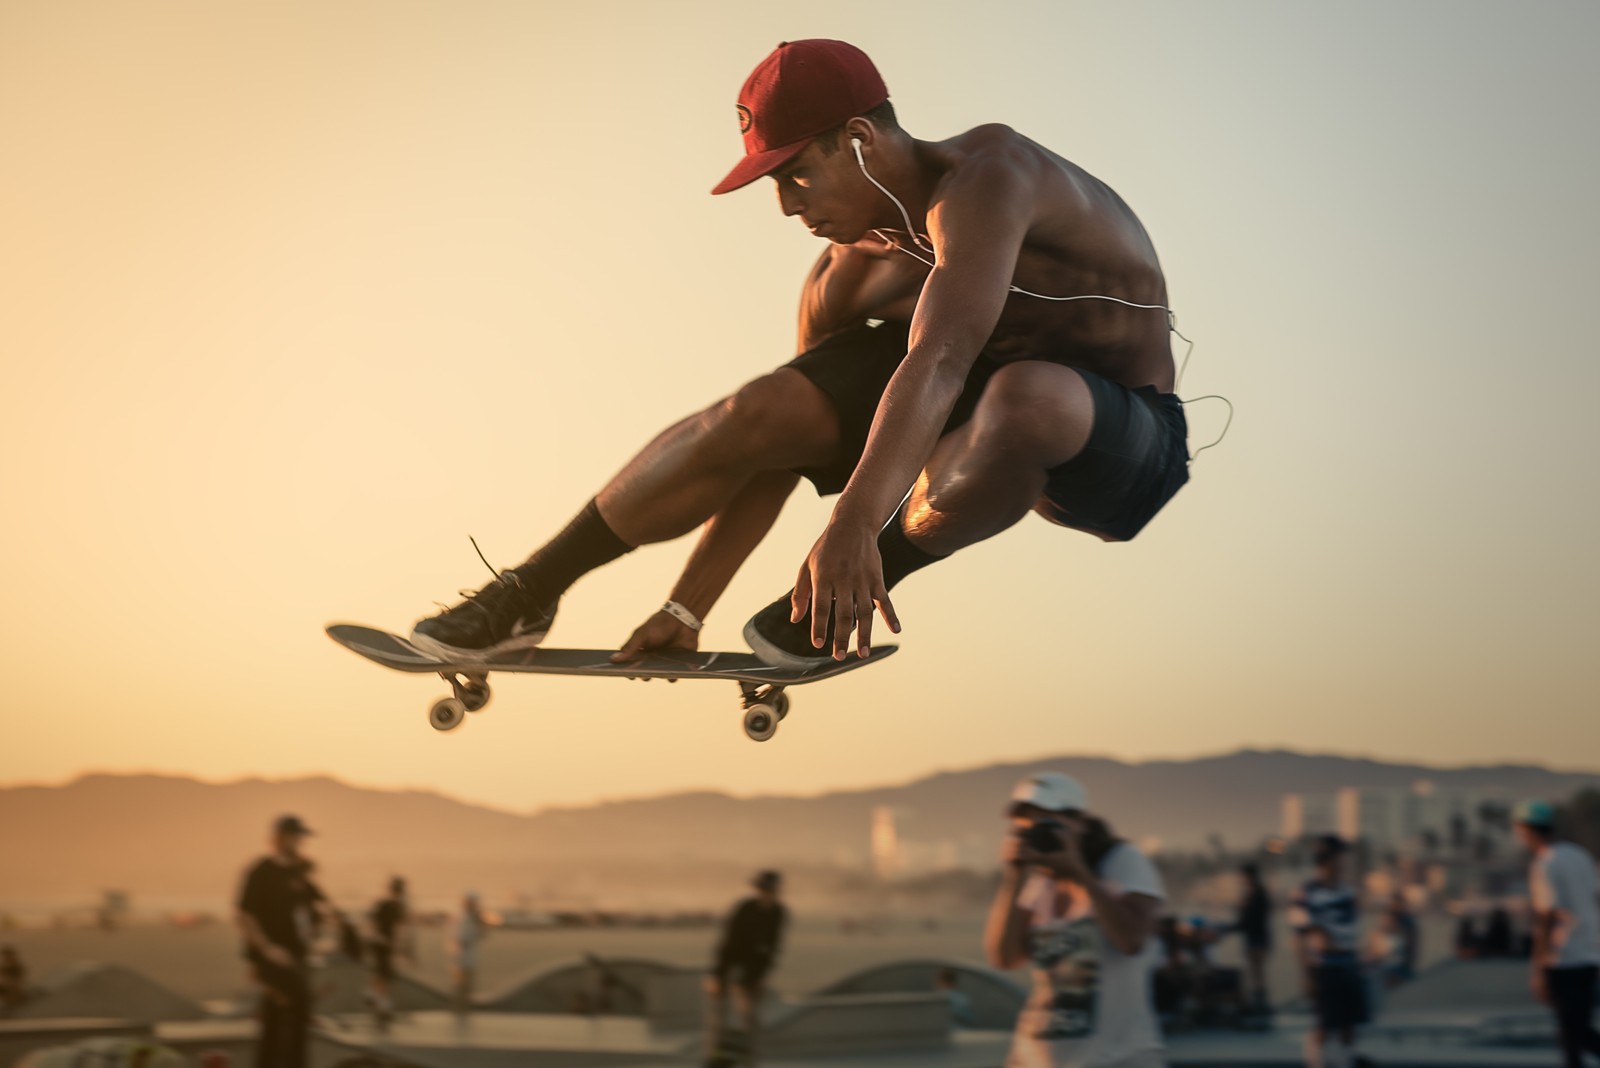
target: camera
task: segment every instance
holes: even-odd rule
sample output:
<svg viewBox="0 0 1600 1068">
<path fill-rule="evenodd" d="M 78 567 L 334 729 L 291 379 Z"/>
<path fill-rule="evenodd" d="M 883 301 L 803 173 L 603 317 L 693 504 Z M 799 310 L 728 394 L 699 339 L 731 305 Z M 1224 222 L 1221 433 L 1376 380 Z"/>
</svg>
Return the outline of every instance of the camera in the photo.
<svg viewBox="0 0 1600 1068">
<path fill-rule="evenodd" d="M 1053 820 L 1041 820 L 1033 823 L 1021 833 L 1020 838 L 1024 844 L 1037 853 L 1051 853 L 1061 851 L 1064 847 L 1062 836 L 1066 831 L 1065 825 Z"/>
</svg>

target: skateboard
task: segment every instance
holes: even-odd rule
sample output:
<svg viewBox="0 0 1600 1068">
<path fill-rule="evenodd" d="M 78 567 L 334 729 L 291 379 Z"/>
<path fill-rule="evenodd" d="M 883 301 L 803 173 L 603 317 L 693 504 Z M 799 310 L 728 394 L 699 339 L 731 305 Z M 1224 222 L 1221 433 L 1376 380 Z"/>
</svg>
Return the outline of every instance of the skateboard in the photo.
<svg viewBox="0 0 1600 1068">
<path fill-rule="evenodd" d="M 875 646 L 867 659 L 851 655 L 843 661 L 829 660 L 805 673 L 766 664 L 750 652 L 659 652 L 629 663 L 611 663 L 612 650 L 537 648 L 512 651 L 485 659 L 450 662 L 418 648 L 401 637 L 381 630 L 353 624 L 331 624 L 324 629 L 332 640 L 369 660 L 398 671 L 413 673 L 436 673 L 452 685 L 453 696 L 439 699 L 429 709 L 429 722 L 436 730 L 449 731 L 461 725 L 467 713 L 483 710 L 491 696 L 487 678 L 493 672 L 511 673 L 602 676 L 632 679 L 719 679 L 735 681 L 739 687 L 745 734 L 754 741 L 769 741 L 790 707 L 786 688 L 837 676 L 883 659 L 896 652 L 897 645 Z"/>
</svg>

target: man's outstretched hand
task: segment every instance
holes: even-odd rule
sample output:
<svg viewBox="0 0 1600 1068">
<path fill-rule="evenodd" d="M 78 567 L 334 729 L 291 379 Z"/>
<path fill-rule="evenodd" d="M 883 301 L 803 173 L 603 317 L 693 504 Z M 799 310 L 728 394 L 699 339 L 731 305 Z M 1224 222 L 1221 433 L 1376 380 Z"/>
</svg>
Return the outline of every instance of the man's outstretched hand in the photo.
<svg viewBox="0 0 1600 1068">
<path fill-rule="evenodd" d="M 636 629 L 620 650 L 611 656 L 611 661 L 619 663 L 635 661 L 653 652 L 669 649 L 693 651 L 698 649 L 699 633 L 664 611 L 657 611 Z"/>
<path fill-rule="evenodd" d="M 832 658 L 843 661 L 848 653 L 852 631 L 857 633 L 857 655 L 864 658 L 870 654 L 873 610 L 875 606 L 892 633 L 899 633 L 900 625 L 883 579 L 881 558 L 876 543 L 876 531 L 831 520 L 799 570 L 792 597 L 791 621 L 799 622 L 812 607 L 811 637 L 814 648 L 832 646 Z M 827 631 L 832 607 L 833 633 Z"/>
</svg>

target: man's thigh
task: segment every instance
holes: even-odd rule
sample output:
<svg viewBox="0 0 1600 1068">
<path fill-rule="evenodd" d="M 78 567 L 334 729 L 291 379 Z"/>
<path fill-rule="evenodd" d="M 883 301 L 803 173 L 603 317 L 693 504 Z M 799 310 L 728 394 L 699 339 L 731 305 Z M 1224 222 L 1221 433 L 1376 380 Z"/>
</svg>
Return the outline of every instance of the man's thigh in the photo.
<svg viewBox="0 0 1600 1068">
<path fill-rule="evenodd" d="M 1145 387 L 1130 389 L 1094 373 L 1078 370 L 1093 399 L 1093 423 L 1086 444 L 1077 455 L 1049 472 L 1046 488 L 1034 510 L 1054 523 L 1092 533 L 1109 541 L 1127 541 L 1136 535 L 1188 480 L 1187 426 L 1181 402 L 1176 396 Z"/>
<path fill-rule="evenodd" d="M 840 493 L 859 463 L 881 400 L 889 382 L 905 357 L 909 336 L 909 324 L 884 322 L 876 326 L 863 325 L 836 334 L 791 361 L 784 367 L 798 372 L 820 390 L 838 417 L 839 443 L 836 455 L 827 463 L 793 470 L 813 482 L 819 496 Z M 946 423 L 946 433 L 970 420 L 995 364 L 980 356 Z"/>
</svg>

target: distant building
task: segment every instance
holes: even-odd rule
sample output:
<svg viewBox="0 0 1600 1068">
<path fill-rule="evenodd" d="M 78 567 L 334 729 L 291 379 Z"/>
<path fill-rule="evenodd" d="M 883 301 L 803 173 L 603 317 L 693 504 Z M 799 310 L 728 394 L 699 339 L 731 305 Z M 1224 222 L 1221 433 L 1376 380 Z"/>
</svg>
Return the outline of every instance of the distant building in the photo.
<svg viewBox="0 0 1600 1068">
<path fill-rule="evenodd" d="M 1432 781 L 1421 780 L 1405 788 L 1346 787 L 1329 794 L 1289 794 L 1283 798 L 1283 834 L 1290 840 L 1318 834 L 1335 833 L 1348 840 L 1363 840 L 1374 849 L 1408 855 L 1473 855 L 1483 859 L 1502 853 L 1511 845 L 1510 801 L 1503 791 L 1438 788 Z"/>
<path fill-rule="evenodd" d="M 889 806 L 879 806 L 873 809 L 870 834 L 871 853 L 874 872 L 879 879 L 887 880 L 893 878 L 901 872 L 903 865 L 902 852 L 897 832 L 894 810 Z"/>
<path fill-rule="evenodd" d="M 1335 795 L 1299 794 L 1286 794 L 1282 801 L 1283 836 L 1291 841 L 1310 836 L 1338 833 L 1337 804 Z"/>
</svg>

